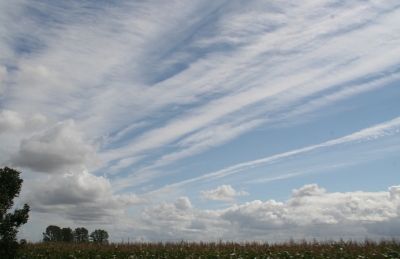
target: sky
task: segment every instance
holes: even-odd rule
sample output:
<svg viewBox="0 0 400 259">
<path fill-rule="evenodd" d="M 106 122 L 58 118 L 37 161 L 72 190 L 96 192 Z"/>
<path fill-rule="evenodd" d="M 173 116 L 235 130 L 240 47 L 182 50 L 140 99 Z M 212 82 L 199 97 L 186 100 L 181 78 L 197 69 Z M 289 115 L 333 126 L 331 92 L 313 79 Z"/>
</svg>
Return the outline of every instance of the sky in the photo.
<svg viewBox="0 0 400 259">
<path fill-rule="evenodd" d="M 108 231 L 111 241 L 163 241 L 266 240 L 351 238 L 355 239 L 400 237 L 400 2 L 387 0 L 340 0 L 192 1 L 88 1 L 0 0 L 0 165 L 20 170 L 24 183 L 15 207 L 28 203 L 31 209 L 29 221 L 20 230 L 18 237 L 34 242 L 40 241 L 47 225 L 73 228 L 85 227 L 91 232 L 98 228 Z"/>
</svg>

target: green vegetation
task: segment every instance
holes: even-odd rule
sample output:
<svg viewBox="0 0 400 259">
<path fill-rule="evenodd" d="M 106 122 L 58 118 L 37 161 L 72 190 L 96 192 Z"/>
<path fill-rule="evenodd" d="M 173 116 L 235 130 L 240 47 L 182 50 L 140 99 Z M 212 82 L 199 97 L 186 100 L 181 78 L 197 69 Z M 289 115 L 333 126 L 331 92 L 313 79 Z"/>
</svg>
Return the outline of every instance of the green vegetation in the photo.
<svg viewBox="0 0 400 259">
<path fill-rule="evenodd" d="M 100 243 L 105 244 L 103 243 L 108 243 L 108 238 L 109 236 L 107 231 L 99 229 L 96 230 L 90 234 L 90 237 L 92 241 L 96 243 Z"/>
<path fill-rule="evenodd" d="M 43 241 L 46 242 L 61 242 L 63 238 L 62 233 L 62 231 L 60 227 L 53 225 L 51 225 L 47 227 L 45 232 L 43 234 Z"/>
<path fill-rule="evenodd" d="M 86 228 L 82 227 L 80 228 L 76 228 L 74 232 L 75 242 L 78 243 L 82 243 L 87 242 L 89 241 L 89 237 L 88 230 Z"/>
<path fill-rule="evenodd" d="M 73 242 L 78 243 L 82 243 L 89 242 L 89 233 L 87 229 L 83 227 L 77 228 L 73 231 L 69 227 L 61 229 L 59 226 L 51 225 L 46 228 L 46 230 L 43 234 L 43 242 L 58 242 L 71 243 Z M 108 238 L 109 236 L 107 231 L 99 229 L 97 229 L 90 234 L 90 240 L 95 243 L 108 243 Z"/>
<path fill-rule="evenodd" d="M 38 243 L 34 244 L 30 243 L 25 244 L 21 250 L 18 258 L 28 258 L 32 259 L 41 258 L 77 258 L 93 259 L 108 258 L 124 258 L 131 259 L 150 258 L 152 259 L 161 258 L 165 259 L 170 258 L 222 259 L 255 258 L 259 259 L 264 258 L 338 258 L 400 258 L 400 241 L 395 239 L 376 242 L 367 239 L 363 242 L 347 241 L 334 242 L 334 241 L 319 242 L 315 241 L 311 242 L 303 241 L 296 242 L 292 241 L 274 244 L 250 242 L 243 243 L 227 242 L 208 243 L 204 242 L 194 243 L 185 242 L 177 243 L 153 243 L 113 244 L 87 243 Z"/>
<path fill-rule="evenodd" d="M 20 172 L 8 167 L 0 168 L 0 258 L 5 258 L 10 259 L 14 258 L 20 245 L 17 241 L 18 228 L 27 222 L 29 216 L 28 214 L 30 210 L 29 206 L 26 203 L 22 209 L 15 209 L 14 212 L 8 212 L 14 205 L 14 198 L 18 197 L 21 190 L 23 180 L 20 177 Z"/>
</svg>

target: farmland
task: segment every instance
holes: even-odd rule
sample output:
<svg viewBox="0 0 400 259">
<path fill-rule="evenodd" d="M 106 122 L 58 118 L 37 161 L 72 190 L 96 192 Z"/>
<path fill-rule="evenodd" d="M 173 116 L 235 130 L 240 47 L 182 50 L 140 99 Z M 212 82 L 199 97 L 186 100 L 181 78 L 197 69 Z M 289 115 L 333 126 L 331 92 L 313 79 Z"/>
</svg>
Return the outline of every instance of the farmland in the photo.
<svg viewBox="0 0 400 259">
<path fill-rule="evenodd" d="M 91 258 L 95 259 L 106 258 L 127 258 L 131 259 L 148 258 L 183 258 L 193 258 L 200 259 L 213 258 L 217 259 L 224 258 L 230 259 L 241 258 L 255 258 L 259 259 L 264 258 L 400 258 L 400 241 L 395 239 L 389 240 L 382 240 L 378 242 L 367 239 L 361 242 L 351 241 L 325 241 L 321 242 L 304 240 L 296 241 L 292 240 L 280 243 L 234 242 L 189 242 L 167 243 L 142 243 L 122 244 L 112 243 L 108 244 L 84 243 L 79 244 L 69 243 L 26 243 L 21 249 L 17 258 L 41 259 L 48 258 L 83 258 L 87 259 Z"/>
</svg>

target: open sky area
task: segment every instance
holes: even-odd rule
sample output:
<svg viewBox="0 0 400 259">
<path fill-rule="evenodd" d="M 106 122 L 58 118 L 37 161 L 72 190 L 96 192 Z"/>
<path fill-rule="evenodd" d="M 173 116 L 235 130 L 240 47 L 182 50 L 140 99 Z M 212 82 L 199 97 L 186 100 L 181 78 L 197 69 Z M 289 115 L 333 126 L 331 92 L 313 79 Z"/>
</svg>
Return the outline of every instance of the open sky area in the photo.
<svg viewBox="0 0 400 259">
<path fill-rule="evenodd" d="M 108 0 L 94 1 L 13 0 L 0 2 L 0 165 L 19 169 L 24 182 L 16 207 L 28 203 L 31 208 L 29 221 L 20 230 L 19 237 L 33 242 L 40 241 L 47 226 L 85 227 L 91 232 L 97 229 L 107 230 L 111 241 L 131 240 L 144 241 L 276 240 L 308 238 L 381 238 L 400 237 L 400 2 L 389 0 L 285 0 L 119 1 Z"/>
</svg>

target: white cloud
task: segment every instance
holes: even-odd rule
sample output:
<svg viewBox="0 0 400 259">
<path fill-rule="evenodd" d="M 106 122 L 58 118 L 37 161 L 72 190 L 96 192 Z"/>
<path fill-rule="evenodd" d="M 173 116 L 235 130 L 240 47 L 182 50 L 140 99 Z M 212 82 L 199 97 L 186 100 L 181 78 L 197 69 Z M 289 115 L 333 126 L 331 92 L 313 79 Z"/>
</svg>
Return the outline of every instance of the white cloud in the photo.
<svg viewBox="0 0 400 259">
<path fill-rule="evenodd" d="M 64 74 L 64 78 L 50 65 L 41 65 L 40 63 L 24 61 L 19 65 L 18 70 L 9 73 L 10 81 L 13 81 L 9 85 L 7 92 L 9 99 L 6 103 L 7 106 L 25 113 L 34 111 L 35 112 L 39 112 L 52 117 L 62 113 L 66 117 L 70 115 L 71 111 L 75 111 L 76 102 L 72 99 L 70 94 L 77 89 L 69 80 Z M 59 104 L 63 102 L 63 106 Z"/>
<path fill-rule="evenodd" d="M 5 66 L 0 65 L 0 94 L 4 92 L 5 88 L 5 82 L 8 78 L 8 74 L 7 70 Z"/>
<path fill-rule="evenodd" d="M 23 201 L 28 203 L 33 211 L 45 213 L 56 213 L 63 217 L 76 221 L 89 221 L 112 222 L 114 216 L 122 216 L 127 209 L 134 205 L 143 204 L 147 202 L 145 199 L 139 197 L 134 194 L 115 195 L 111 187 L 109 180 L 103 177 L 90 174 L 86 169 L 81 171 L 74 171 L 63 174 L 53 174 L 44 179 L 32 180 L 27 180 L 27 191 L 22 198 Z"/>
<path fill-rule="evenodd" d="M 224 231 L 222 227 L 226 227 L 230 224 L 222 222 L 218 217 L 219 211 L 199 210 L 190 205 L 189 208 L 190 200 L 186 197 L 181 197 L 174 200 L 173 204 L 169 204 L 165 202 L 154 206 L 145 207 L 142 211 L 139 218 L 132 220 L 127 219 L 118 223 L 116 227 L 118 231 L 123 231 L 129 233 L 135 233 L 139 236 L 143 235 L 154 240 L 166 240 L 178 238 L 192 238 L 194 233 L 197 239 L 208 240 L 212 238 L 216 238 Z M 182 202 L 186 205 L 182 208 Z"/>
<path fill-rule="evenodd" d="M 146 207 L 142 212 L 141 217 L 130 223 L 125 222 L 123 226 L 133 232 L 137 231 L 138 235 L 144 235 L 158 240 L 162 239 L 166 240 L 176 237 L 189 238 L 195 240 L 211 240 L 215 238 L 247 240 L 258 239 L 270 240 L 296 238 L 330 238 L 349 237 L 354 238 L 399 236 L 400 204 L 400 186 L 391 186 L 387 192 L 365 192 L 327 193 L 325 189 L 319 187 L 314 183 L 293 191 L 293 196 L 284 202 L 278 202 L 274 200 L 269 200 L 264 202 L 257 200 L 240 205 L 234 205 L 229 208 L 221 210 L 201 210 L 192 206 L 184 210 L 178 208 L 176 204 L 180 203 L 175 200 L 173 204 L 163 203 L 150 207 Z M 189 199 L 177 198 L 188 203 Z"/>
<path fill-rule="evenodd" d="M 58 123 L 52 127 L 42 132 L 35 133 L 30 136 L 23 139 L 20 144 L 18 152 L 14 153 L 11 158 L 10 161 L 13 166 L 27 167 L 35 171 L 49 173 L 72 169 L 72 166 L 81 165 L 91 166 L 97 164 L 96 155 L 96 148 L 87 141 L 83 133 L 78 131 L 73 120 L 68 120 L 63 122 Z"/>
<path fill-rule="evenodd" d="M 5 110 L 3 110 L 0 115 L 0 128 L 1 132 L 9 131 L 13 131 L 20 130 L 24 128 L 24 122 L 23 118 L 21 118 L 20 114 L 16 112 Z"/>
<path fill-rule="evenodd" d="M 150 177 L 150 172 L 156 169 L 183 158 L 189 156 L 199 153 L 211 147 L 217 146 L 246 131 L 250 128 L 253 128 L 261 124 L 262 120 L 255 120 L 250 122 L 240 123 L 234 126 L 230 123 L 222 124 L 218 126 L 210 126 L 194 134 L 178 143 L 179 146 L 185 146 L 188 148 L 172 153 L 166 154 L 149 166 L 143 167 L 136 171 L 134 179 L 125 179 L 118 181 L 118 188 L 123 188 L 127 186 L 133 185 L 138 183 L 138 178 L 146 181 L 156 177 L 164 172 L 159 169 L 158 173 L 153 173 Z M 120 168 L 127 167 L 131 165 L 144 157 L 145 156 L 139 156 L 120 160 L 116 166 L 111 166 L 109 169 L 113 171 Z"/>
<path fill-rule="evenodd" d="M 317 184 L 309 184 L 311 185 L 306 185 L 301 188 L 302 189 L 297 190 L 293 190 L 293 197 L 298 197 L 315 196 L 321 196 L 325 194 L 326 190 L 322 188 L 318 188 Z"/>
<path fill-rule="evenodd" d="M 188 198 L 186 197 L 179 197 L 174 200 L 174 205 L 177 209 L 184 210 L 188 210 L 188 209 L 192 208 L 192 206 Z"/>
<path fill-rule="evenodd" d="M 332 41 L 328 41 L 317 48 L 311 47 L 312 51 L 297 56 L 289 64 L 285 63 L 285 55 L 277 56 L 275 51 L 281 51 L 282 41 L 289 42 L 298 42 L 295 40 L 287 40 L 267 34 L 263 36 L 251 47 L 238 49 L 234 57 L 219 54 L 217 60 L 223 59 L 214 70 L 210 70 L 209 74 L 221 70 L 221 80 L 225 80 L 223 86 L 227 86 L 237 90 L 204 103 L 181 116 L 170 120 L 162 127 L 147 131 L 123 151 L 130 152 L 140 152 L 161 147 L 185 137 L 181 144 L 189 140 L 189 144 L 198 145 L 192 149 L 185 149 L 163 156 L 161 165 L 205 150 L 210 147 L 209 143 L 216 138 L 221 127 L 225 127 L 226 120 L 231 120 L 230 125 L 233 131 L 243 121 L 243 117 L 269 117 L 265 114 L 275 113 L 274 117 L 280 119 L 268 120 L 272 124 L 277 121 L 282 124 L 282 118 L 286 121 L 304 114 L 316 111 L 327 104 L 339 101 L 350 96 L 375 89 L 397 79 L 399 76 L 389 76 L 383 80 L 378 80 L 372 84 L 358 84 L 351 81 L 355 79 L 364 78 L 380 71 L 385 71 L 397 64 L 398 48 L 395 43 L 380 42 L 374 52 L 368 51 L 362 55 L 356 55 L 350 47 L 340 50 L 347 53 L 339 60 L 335 57 L 335 62 L 316 65 L 325 60 L 331 59 L 333 55 L 330 50 L 336 50 L 336 38 Z M 309 38 L 322 37 L 335 29 L 329 19 L 312 26 L 310 20 L 301 20 L 299 26 L 294 25 L 293 29 L 296 36 L 301 38 L 302 43 L 292 45 L 289 49 L 296 52 L 301 44 L 312 45 Z M 364 35 L 379 34 L 381 25 L 368 26 L 361 32 L 353 32 L 360 37 L 355 37 L 360 43 L 366 40 Z M 283 64 L 278 65 L 259 60 L 265 52 L 270 52 L 273 57 L 282 60 Z M 264 74 L 260 75 L 251 69 L 254 65 L 255 61 L 262 62 L 262 67 L 273 66 L 277 69 L 266 70 Z M 202 84 L 209 85 L 215 85 L 215 75 L 203 74 Z M 236 134 L 227 135 L 225 141 L 231 140 L 239 135 L 254 129 L 253 125 Z M 201 60 L 192 65 L 186 76 L 194 76 L 195 70 L 205 60 Z M 347 15 L 351 17 L 361 12 L 363 16 L 372 10 L 352 10 Z M 252 79 L 244 84 L 232 81 L 238 74 L 243 77 L 240 82 L 247 77 Z M 348 42 L 349 38 L 348 34 L 337 35 L 338 41 Z M 393 23 L 393 16 L 379 21 L 381 23 Z M 255 109 L 251 106 L 267 100 L 266 104 Z M 291 27 L 282 35 L 291 39 Z M 337 94 L 330 96 L 326 96 L 325 90 L 329 90 Z M 208 132 L 216 132 L 208 137 L 203 132 L 205 127 Z M 204 138 L 201 143 L 190 143 L 200 137 Z M 303 34 L 295 29 L 302 31 L 301 25 L 308 29 Z M 238 67 L 246 67 L 246 71 L 237 72 Z M 343 90 L 343 84 L 351 82 L 347 89 Z M 194 81 L 193 85 L 198 86 L 198 80 L 185 80 Z M 197 92 L 193 91 L 186 94 L 193 96 Z M 363 17 L 362 22 L 367 22 L 367 18 Z M 382 47 L 390 43 L 390 47 Z M 316 9 L 321 7 L 316 3 Z M 258 77 L 252 78 L 255 73 Z M 300 103 L 301 110 L 297 109 Z M 213 145 L 224 143 L 222 141 Z M 305 11 L 298 6 L 300 11 Z M 293 109 L 287 109 L 293 105 Z M 369 64 L 379 64 L 373 66 Z M 311 97 L 311 101 L 306 99 Z"/>
<path fill-rule="evenodd" d="M 155 167 L 163 166 L 225 143 L 260 126 L 274 126 L 304 119 L 304 114 L 319 115 L 326 111 L 320 108 L 378 88 L 382 89 L 395 80 L 399 57 L 399 8 L 396 2 L 370 1 L 358 1 L 342 4 L 329 0 L 319 1 L 246 2 L 214 1 L 173 2 L 165 4 L 146 2 L 119 3 L 91 8 L 78 2 L 72 7 L 23 1 L 1 2 L 0 27 L 0 61 L 0 82 L 6 83 L 5 97 L 2 101 L 2 107 L 16 112 L 5 111 L 0 116 L 0 131 L 10 144 L 2 147 L 7 155 L 15 150 L 21 138 L 8 136 L 17 132 L 42 129 L 47 118 L 34 115 L 25 115 L 24 111 L 39 112 L 59 122 L 72 117 L 86 134 L 65 122 L 39 133 L 24 137 L 10 161 L 15 165 L 43 172 L 60 172 L 95 163 L 97 149 L 85 137 L 114 136 L 101 152 L 112 173 L 122 173 L 117 179 L 123 186 L 145 183 L 165 174 L 166 170 L 153 171 Z M 225 176 L 302 153 L 340 144 L 367 140 L 393 134 L 390 128 L 371 130 L 332 141 L 233 166 L 220 171 L 184 181 L 182 183 Z M 310 195 L 298 197 L 300 205 L 305 200 L 328 195 L 315 186 L 300 190 Z M 186 225 L 198 230 L 208 229 L 213 225 L 197 219 L 188 221 Z M 174 206 L 193 211 L 188 200 L 180 199 Z M 226 189 L 224 195 L 210 194 L 213 198 L 233 200 L 232 192 Z M 202 212 L 217 221 L 216 213 Z M 375 84 L 364 84 L 373 77 Z M 85 8 L 86 15 L 80 15 L 81 8 Z M 124 173 L 135 172 L 124 179 Z M 172 71 L 176 65 L 184 69 Z M 392 128 L 398 129 L 398 120 Z"/>
<path fill-rule="evenodd" d="M 168 204 L 164 202 L 158 205 L 148 208 L 146 207 L 142 212 L 142 219 L 149 222 L 153 222 L 154 224 L 161 225 L 168 222 L 176 222 L 181 221 L 183 225 L 179 228 L 184 228 L 184 222 L 189 220 L 192 216 L 190 215 L 192 206 L 191 206 L 190 202 L 187 197 L 181 197 L 174 200 L 173 204 Z"/>
<path fill-rule="evenodd" d="M 53 90 L 69 90 L 73 89 L 73 85 L 68 83 L 61 80 L 56 72 L 52 71 L 47 67 L 42 65 L 30 66 L 25 64 L 21 64 L 20 69 L 17 73 L 17 83 L 19 87 L 23 87 L 27 88 L 31 90 L 30 92 L 37 92 L 39 89 L 36 88 L 49 88 Z M 28 89 L 24 89 L 25 91 Z"/>
<path fill-rule="evenodd" d="M 288 200 L 284 203 L 276 202 L 272 200 L 266 202 L 256 201 L 228 209 L 222 216 L 225 219 L 236 224 L 241 228 L 260 229 L 264 230 L 277 228 L 306 227 L 310 233 L 313 231 L 313 226 L 334 225 L 338 228 L 342 229 L 346 226 L 353 224 L 367 228 L 374 224 L 382 222 L 392 222 L 393 224 L 399 219 L 398 208 L 398 199 L 393 199 L 391 195 L 387 192 L 373 193 L 360 192 L 344 193 L 335 193 L 327 194 L 324 189 L 320 189 L 315 185 L 307 185 L 300 189 L 293 191 L 293 197 Z M 397 189 L 397 187 L 392 187 L 388 190 Z M 394 233 L 387 233 L 389 236 Z"/>
<path fill-rule="evenodd" d="M 254 117 L 276 112 L 281 117 L 282 110 L 304 98 L 318 95 L 325 89 L 337 89 L 339 85 L 370 74 L 385 71 L 397 64 L 397 11 L 394 4 L 370 3 L 359 3 L 352 8 L 339 5 L 331 6 L 311 1 L 305 6 L 301 4 L 248 2 L 237 6 L 230 3 L 212 3 L 194 2 L 189 4 L 178 2 L 168 5 L 145 3 L 125 4 L 91 12 L 90 18 L 78 16 L 74 11 L 82 7 L 79 3 L 74 9 L 61 10 L 50 5 L 35 7 L 44 13 L 51 13 L 60 19 L 58 26 L 41 26 L 37 19 L 23 19 L 25 27 L 20 25 L 17 30 L 6 30 L 9 38 L 17 38 L 19 31 L 33 32 L 46 48 L 42 52 L 29 55 L 20 65 L 16 80 L 19 84 L 35 88 L 38 92 L 30 92 L 28 98 L 38 97 L 35 105 L 25 105 L 26 100 L 12 104 L 22 107 L 34 107 L 42 111 L 53 111 L 64 116 L 86 118 L 78 123 L 85 126 L 87 132 L 95 135 L 108 134 L 133 125 L 157 111 L 166 120 L 163 128 L 153 128 L 138 137 L 127 137 L 125 145 L 109 152 L 121 156 L 113 159 L 123 159 L 128 155 L 137 157 L 142 153 L 160 154 L 149 150 L 159 149 L 187 137 L 180 144 L 197 145 L 193 148 L 184 146 L 176 152 L 161 155 L 166 163 L 201 152 L 212 146 L 219 145 L 253 129 L 252 125 L 240 128 L 242 116 Z M 184 63 L 188 68 L 160 82 L 154 83 L 167 72 L 171 64 Z M 182 104 L 195 104 L 189 111 L 185 108 L 182 116 L 163 116 L 170 107 Z M 85 94 L 73 96 L 52 94 L 55 89 L 68 89 L 71 81 Z M 255 110 L 251 106 L 260 102 L 270 103 L 268 97 L 280 105 Z M 236 129 L 235 134 L 226 135 L 224 141 L 216 143 L 221 129 L 229 133 Z M 133 165 L 137 160 L 124 160 L 124 166 Z M 204 16 L 216 18 L 210 23 L 204 21 Z M 121 131 L 114 140 L 126 135 L 126 131 Z M 226 127 L 225 123 L 232 118 L 232 124 Z M 329 19 L 334 11 L 336 19 Z M 188 38 L 194 31 L 196 36 Z M 64 103 L 63 107 L 57 106 L 60 102 Z M 311 111 L 319 109 L 314 105 Z M 217 46 L 217 51 L 209 50 Z M 188 10 L 184 13 L 177 10 Z M 149 28 L 144 31 L 138 28 Z"/>
<path fill-rule="evenodd" d="M 199 197 L 204 201 L 208 199 L 215 201 L 235 202 L 235 197 L 240 196 L 245 196 L 250 194 L 244 191 L 237 191 L 233 189 L 230 185 L 222 185 L 215 188 L 217 189 L 212 190 L 202 191 L 203 195 L 203 196 Z"/>
<path fill-rule="evenodd" d="M 46 125 L 48 119 L 44 115 L 37 113 L 27 116 L 15 111 L 3 110 L 0 114 L 0 133 L 7 132 L 13 132 L 25 130 L 33 130 L 38 129 Z"/>
<path fill-rule="evenodd" d="M 399 202 L 400 200 L 400 186 L 393 186 L 389 188 L 390 198 L 394 201 L 395 201 Z"/>
</svg>

